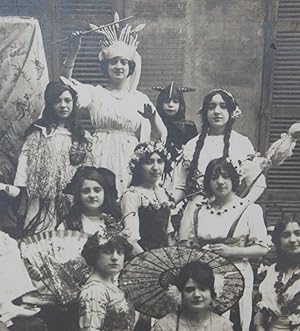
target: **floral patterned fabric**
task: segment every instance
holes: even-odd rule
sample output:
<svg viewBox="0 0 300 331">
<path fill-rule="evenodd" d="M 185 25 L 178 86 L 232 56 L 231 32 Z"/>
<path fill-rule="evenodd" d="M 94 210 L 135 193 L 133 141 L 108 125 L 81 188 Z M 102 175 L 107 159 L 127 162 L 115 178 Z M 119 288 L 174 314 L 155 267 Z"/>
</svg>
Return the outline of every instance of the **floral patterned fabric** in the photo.
<svg viewBox="0 0 300 331">
<path fill-rule="evenodd" d="M 0 111 L 1 115 L 0 132 L 0 144 L 1 148 L 0 153 L 0 173 L 3 177 L 3 182 L 12 182 L 13 177 L 15 170 L 16 159 L 21 149 L 23 142 L 23 135 L 24 131 L 31 123 L 37 119 L 44 106 L 43 95 L 45 87 L 49 79 L 41 32 L 38 21 L 34 18 L 16 17 L 1 17 L 0 24 L 0 42 L 1 46 L 0 63 Z"/>
<path fill-rule="evenodd" d="M 270 323 L 269 331 L 282 330 L 290 330 L 290 324 L 298 325 L 298 329 L 294 328 L 293 330 L 300 330 L 300 303 L 299 299 L 300 291 L 300 270 L 296 270 L 292 275 L 288 276 L 275 270 L 275 263 L 269 267 L 265 267 L 266 275 L 259 287 L 259 292 L 261 296 L 261 300 L 258 302 L 257 306 L 261 309 L 265 308 L 270 312 L 273 317 Z M 261 267 L 259 271 L 263 271 Z M 296 299 L 298 296 L 298 302 Z"/>
<path fill-rule="evenodd" d="M 65 128 L 58 127 L 53 133 L 47 135 L 45 128 L 33 132 L 27 139 L 22 149 L 18 162 L 18 166 L 15 178 L 14 185 L 21 187 L 26 187 L 29 198 L 29 203 L 25 221 L 25 228 L 38 214 L 37 225 L 33 232 L 55 229 L 59 219 L 64 216 L 58 213 L 59 209 L 63 210 L 65 206 L 69 206 L 71 202 L 67 196 L 62 193 L 63 190 L 74 175 L 78 167 L 70 165 L 69 153 L 72 143 L 71 133 Z M 93 165 L 93 158 L 91 154 L 87 152 L 87 157 L 83 165 Z"/>
<path fill-rule="evenodd" d="M 82 288 L 79 299 L 79 310 L 80 318 L 79 322 L 81 331 L 129 331 L 133 330 L 134 320 L 134 311 L 130 304 L 127 302 L 123 293 L 116 285 L 104 283 L 100 281 L 93 280 L 87 282 Z"/>
</svg>

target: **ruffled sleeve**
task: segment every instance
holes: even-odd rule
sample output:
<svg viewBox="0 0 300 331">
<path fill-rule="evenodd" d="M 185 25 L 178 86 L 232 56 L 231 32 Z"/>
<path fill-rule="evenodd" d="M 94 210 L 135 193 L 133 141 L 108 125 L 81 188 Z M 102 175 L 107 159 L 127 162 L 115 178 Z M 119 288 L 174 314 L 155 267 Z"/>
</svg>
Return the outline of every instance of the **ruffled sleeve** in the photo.
<svg viewBox="0 0 300 331">
<path fill-rule="evenodd" d="M 257 204 L 250 204 L 245 211 L 242 217 L 245 218 L 247 225 L 248 229 L 249 241 L 251 245 L 259 245 L 263 247 L 269 248 L 271 245 L 271 241 L 268 235 L 266 227 L 263 216 L 263 211 L 261 207 Z"/>
<path fill-rule="evenodd" d="M 240 172 L 245 183 L 247 187 L 250 187 L 255 180 L 255 182 L 248 195 L 249 199 L 254 202 L 259 198 L 263 191 L 266 187 L 266 181 L 265 177 L 261 172 L 261 162 L 260 158 L 256 156 L 252 159 L 249 159 L 249 156 L 253 156 L 257 154 L 256 153 L 252 144 L 248 138 L 239 134 L 235 133 L 237 137 L 235 140 L 234 154 L 239 153 L 239 161 L 243 163 L 241 165 L 239 168 L 239 172 Z M 259 173 L 261 175 L 258 177 Z"/>
<path fill-rule="evenodd" d="M 277 280 L 278 273 L 275 270 L 275 264 L 272 265 L 268 267 L 264 267 L 262 271 L 267 273 L 266 274 L 264 278 L 261 282 L 258 290 L 261 297 L 261 298 L 257 304 L 257 306 L 260 310 L 265 309 L 270 310 L 274 313 L 278 315 L 280 314 L 280 309 L 278 305 L 277 296 L 274 285 Z"/>
<path fill-rule="evenodd" d="M 28 136 L 22 148 L 20 155 L 19 154 L 17 169 L 14 181 L 14 185 L 16 186 L 23 187 L 27 187 L 27 179 L 28 159 L 29 149 L 32 141 L 36 141 L 41 138 L 41 134 L 42 134 L 40 130 L 36 130 Z"/>
<path fill-rule="evenodd" d="M 196 137 L 189 141 L 185 146 L 183 150 L 182 156 L 180 160 L 176 169 L 174 180 L 175 189 L 185 191 L 186 189 L 186 182 L 191 162 L 193 158 L 193 156 L 197 141 L 199 136 L 196 136 Z"/>
<path fill-rule="evenodd" d="M 18 160 L 17 170 L 15 175 L 14 184 L 16 186 L 22 187 L 26 187 L 27 185 L 27 172 L 28 156 L 27 152 L 28 148 L 27 140 L 26 140 L 23 146 L 20 154 Z"/>
<path fill-rule="evenodd" d="M 109 302 L 109 297 L 106 288 L 99 283 L 95 284 L 86 284 L 82 290 L 80 294 L 79 301 L 79 319 L 80 331 L 97 331 L 102 330 L 102 328 L 107 310 Z"/>
<path fill-rule="evenodd" d="M 125 191 L 122 197 L 121 198 L 121 210 L 124 223 L 125 229 L 129 230 L 131 234 L 131 239 L 137 241 L 141 239 L 140 235 L 139 226 L 139 218 L 138 211 L 141 206 L 142 201 L 141 198 L 140 194 L 132 187 Z"/>
</svg>

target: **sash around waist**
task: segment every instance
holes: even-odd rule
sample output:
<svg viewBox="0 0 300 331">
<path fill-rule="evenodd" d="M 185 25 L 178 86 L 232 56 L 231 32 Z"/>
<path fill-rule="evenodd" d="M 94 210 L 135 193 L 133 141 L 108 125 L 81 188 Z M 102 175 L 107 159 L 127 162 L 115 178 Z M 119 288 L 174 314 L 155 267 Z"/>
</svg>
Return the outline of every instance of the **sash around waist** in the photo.
<svg viewBox="0 0 300 331">
<path fill-rule="evenodd" d="M 115 134 L 120 134 L 132 136 L 136 138 L 137 140 L 136 134 L 133 132 L 121 130 L 115 129 L 107 129 L 95 128 L 95 132 L 96 134 L 98 133 Z"/>
</svg>

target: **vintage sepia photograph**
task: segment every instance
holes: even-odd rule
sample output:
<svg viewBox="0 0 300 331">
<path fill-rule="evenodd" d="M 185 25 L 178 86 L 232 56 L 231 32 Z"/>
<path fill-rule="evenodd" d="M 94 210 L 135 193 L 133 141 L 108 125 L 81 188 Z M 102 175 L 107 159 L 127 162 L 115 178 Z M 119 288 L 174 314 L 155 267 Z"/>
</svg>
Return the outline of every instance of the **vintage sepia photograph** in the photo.
<svg viewBox="0 0 300 331">
<path fill-rule="evenodd" d="M 300 0 L 0 0 L 0 331 L 300 331 Z"/>
</svg>

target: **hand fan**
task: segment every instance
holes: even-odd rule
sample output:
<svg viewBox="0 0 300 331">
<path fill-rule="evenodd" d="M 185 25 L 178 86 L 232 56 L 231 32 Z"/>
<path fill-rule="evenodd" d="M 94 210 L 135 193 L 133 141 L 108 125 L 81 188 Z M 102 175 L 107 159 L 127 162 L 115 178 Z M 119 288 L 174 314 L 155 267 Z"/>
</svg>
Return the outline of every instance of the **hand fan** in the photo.
<svg viewBox="0 0 300 331">
<path fill-rule="evenodd" d="M 56 303 L 65 304 L 75 300 L 80 290 L 80 286 L 87 278 L 89 274 L 89 268 L 85 261 L 81 256 L 81 252 L 85 243 L 89 235 L 85 233 L 67 230 L 69 231 L 53 231 L 41 233 L 22 239 L 19 244 L 22 258 L 40 271 L 41 275 L 41 282 L 55 298 Z M 53 298 L 47 304 L 53 304 Z"/>
</svg>

